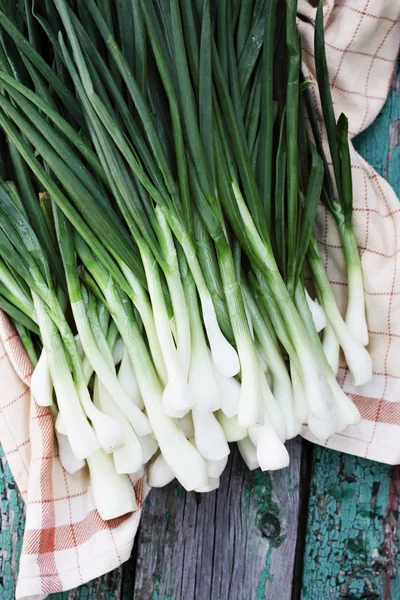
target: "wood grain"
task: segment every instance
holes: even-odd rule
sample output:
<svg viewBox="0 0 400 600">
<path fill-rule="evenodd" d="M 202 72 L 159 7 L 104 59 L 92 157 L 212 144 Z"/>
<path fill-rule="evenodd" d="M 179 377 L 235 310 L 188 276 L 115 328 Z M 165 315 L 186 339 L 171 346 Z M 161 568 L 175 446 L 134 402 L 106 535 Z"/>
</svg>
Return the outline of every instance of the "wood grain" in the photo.
<svg viewBox="0 0 400 600">
<path fill-rule="evenodd" d="M 400 593 L 398 519 L 400 504 L 400 472 L 398 467 L 394 468 L 367 460 L 319 448 L 315 452 L 314 476 L 312 480 L 303 584 L 303 600 L 312 600 L 319 598 L 326 600 L 398 600 Z"/>
<path fill-rule="evenodd" d="M 133 596 L 134 600 L 146 600 L 151 597 L 158 600 L 212 600 L 231 600 L 273 598 L 290 600 L 298 521 L 299 481 L 301 442 L 293 439 L 288 445 L 291 457 L 290 468 L 275 473 L 249 472 L 236 449 L 222 478 L 220 490 L 209 494 L 186 493 L 174 483 L 162 490 L 152 490 L 146 502 L 139 531 L 136 561 L 136 577 Z"/>
</svg>

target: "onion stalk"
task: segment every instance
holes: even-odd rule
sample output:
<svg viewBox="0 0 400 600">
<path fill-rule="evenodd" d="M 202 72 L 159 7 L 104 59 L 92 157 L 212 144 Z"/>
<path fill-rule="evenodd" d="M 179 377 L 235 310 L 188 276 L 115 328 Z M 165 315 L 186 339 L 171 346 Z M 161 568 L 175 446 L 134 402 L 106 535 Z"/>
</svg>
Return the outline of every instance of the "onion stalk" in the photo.
<svg viewBox="0 0 400 600">
<path fill-rule="evenodd" d="M 296 24 L 297 1 L 248 4 L 186 0 L 147 1 L 139 0 L 110 9 L 93 0 L 55 0 L 51 16 L 47 4 L 37 17 L 47 40 L 41 57 L 33 44 L 26 5 L 19 20 L 0 10 L 0 25 L 10 37 L 0 64 L 0 127 L 7 140 L 10 159 L 2 164 L 0 183 L 0 308 L 10 316 L 33 363 L 32 395 L 53 411 L 61 463 L 72 474 L 88 463 L 95 503 L 103 519 L 113 518 L 137 508 L 132 485 L 147 467 L 149 484 L 162 487 L 176 477 L 185 488 L 203 493 L 217 489 L 230 452 L 229 443 L 236 442 L 248 468 L 270 470 L 286 467 L 290 459 L 284 442 L 298 434 L 305 423 L 320 441 L 358 422 L 359 412 L 336 381 L 340 346 L 356 385 L 364 385 L 372 375 L 361 263 L 352 224 L 352 190 L 347 121 L 343 115 L 336 122 L 327 74 L 321 6 L 317 11 L 315 50 L 317 81 L 334 173 L 331 177 L 307 80 L 300 75 L 301 47 Z M 318 203 L 320 199 L 334 216 L 344 251 L 348 284 L 347 314 L 339 312 L 314 232 Z M 311 298 L 304 285 L 305 266 L 310 267 L 316 298 Z M 102 492 L 113 487 L 111 502 Z"/>
</svg>

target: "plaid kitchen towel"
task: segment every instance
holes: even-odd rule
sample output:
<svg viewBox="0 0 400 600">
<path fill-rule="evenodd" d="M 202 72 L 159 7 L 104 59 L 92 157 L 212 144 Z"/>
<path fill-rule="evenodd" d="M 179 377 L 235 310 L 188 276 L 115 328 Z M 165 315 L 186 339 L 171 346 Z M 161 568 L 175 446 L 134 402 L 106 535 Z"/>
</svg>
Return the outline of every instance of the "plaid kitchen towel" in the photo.
<svg viewBox="0 0 400 600">
<path fill-rule="evenodd" d="M 104 523 L 96 512 L 86 471 L 71 477 L 61 467 L 53 440 L 53 426 L 49 409 L 38 407 L 30 398 L 29 386 L 31 367 L 17 336 L 4 315 L 0 313 L 0 440 L 18 486 L 26 502 L 26 524 L 17 589 L 17 598 L 42 598 L 51 593 L 72 588 L 115 568 L 129 557 L 140 518 L 140 511 L 117 520 Z M 357 404 L 363 418 L 361 423 L 334 437 L 327 443 L 328 447 L 392 464 L 400 462 L 400 206 L 393 189 L 352 149 L 355 212 L 354 221 L 364 269 L 371 352 L 374 364 L 373 381 L 362 388 L 353 389 L 347 369 L 342 368 L 340 374 L 343 386 Z M 352 135 L 356 135 L 371 123 L 383 106 L 391 82 L 400 40 L 400 2 L 396 0 L 327 0 L 324 9 L 329 70 L 336 113 L 348 114 Z M 319 216 L 319 240 L 323 249 L 330 280 L 341 308 L 345 309 L 346 293 L 343 257 L 334 222 L 330 223 L 329 215 L 321 209 Z M 299 27 L 303 37 L 305 70 L 313 80 L 313 27 L 316 3 L 299 0 Z M 135 484 L 139 506 L 148 490 L 144 481 Z M 304 436 L 313 439 L 305 427 Z M 315 99 L 318 106 L 317 94 L 314 86 Z"/>
<path fill-rule="evenodd" d="M 98 515 L 90 488 L 88 471 L 85 469 L 71 476 L 62 468 L 54 441 L 52 416 L 48 407 L 44 408 L 31 401 L 29 383 L 33 368 L 15 331 L 4 314 L 0 312 L 0 440 L 11 470 L 26 504 L 26 525 L 20 562 L 16 597 L 37 600 L 44 598 L 51 593 L 70 589 L 87 582 L 119 566 L 129 558 L 140 517 L 140 510 L 120 518 L 105 522 Z M 135 486 L 137 502 L 140 508 L 148 489 L 142 478 Z"/>
</svg>

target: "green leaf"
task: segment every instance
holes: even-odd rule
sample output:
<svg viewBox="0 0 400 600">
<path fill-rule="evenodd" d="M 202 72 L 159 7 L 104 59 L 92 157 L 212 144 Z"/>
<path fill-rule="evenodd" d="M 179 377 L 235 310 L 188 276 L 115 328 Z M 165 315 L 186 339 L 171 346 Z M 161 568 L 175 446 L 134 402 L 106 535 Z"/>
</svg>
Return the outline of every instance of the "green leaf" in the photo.
<svg viewBox="0 0 400 600">
<path fill-rule="evenodd" d="M 276 26 L 276 12 L 277 0 L 270 0 L 267 4 L 267 9 L 265 22 L 263 52 L 262 57 L 262 86 L 260 103 L 261 115 L 261 140 L 260 163 L 260 192 L 267 224 L 269 228 L 271 227 L 272 197 L 272 176 L 273 160 L 272 156 L 273 144 L 274 114 L 273 82 L 274 66 L 274 58 L 275 38 L 274 34 Z"/>
<path fill-rule="evenodd" d="M 240 8 L 238 16 L 236 35 L 236 47 L 237 55 L 240 56 L 242 52 L 249 35 L 250 30 L 252 25 L 253 17 L 254 0 L 243 0 L 240 4 Z"/>
<path fill-rule="evenodd" d="M 0 24 L 8 33 L 20 50 L 38 70 L 49 83 L 56 93 L 64 103 L 73 117 L 78 123 L 82 124 L 81 111 L 80 107 L 75 98 L 46 62 L 30 44 L 26 38 L 21 33 L 14 23 L 6 17 L 3 11 L 0 10 Z"/>
<path fill-rule="evenodd" d="M 17 250 L 28 264 L 32 258 L 46 281 L 47 285 L 51 285 L 52 278 L 51 271 L 47 258 L 33 229 L 30 225 L 25 215 L 16 205 L 7 193 L 3 186 L 0 186 L 0 212 L 2 213 L 1 222 L 1 226 Z"/>
<path fill-rule="evenodd" d="M 134 14 L 134 10 L 137 10 L 138 0 L 119 0 L 115 3 L 115 9 L 117 17 L 120 45 L 123 53 L 132 72 L 136 74 L 136 47 L 137 43 L 136 20 L 141 18 L 141 14 Z M 78 6 L 82 6 L 80 2 Z M 141 48 L 139 44 L 137 48 Z"/>
<path fill-rule="evenodd" d="M 258 4 L 257 9 L 254 13 L 252 27 L 249 33 L 244 47 L 241 53 L 238 53 L 238 70 L 241 92 L 242 96 L 248 84 L 258 60 L 264 40 L 264 31 L 267 15 L 268 5 L 270 4 L 270 0 L 261 0 Z"/>
<path fill-rule="evenodd" d="M 147 43 L 143 16 L 141 8 L 141 0 L 131 0 L 133 13 L 134 39 L 134 50 L 135 66 L 134 71 L 136 79 L 143 95 L 146 96 L 147 72 Z M 128 29 L 126 33 L 128 36 L 132 36 L 132 31 Z M 125 0 L 127 3 L 129 0 Z M 122 48 L 124 50 L 123 45 Z"/>
<path fill-rule="evenodd" d="M 275 179 L 274 214 L 275 218 L 275 234 L 274 239 L 277 252 L 277 260 L 282 275 L 285 280 L 287 273 L 287 242 L 286 219 L 286 179 L 287 159 L 285 131 L 286 125 L 286 111 L 284 111 L 281 121 L 278 147 L 276 156 L 275 169 L 276 174 Z"/>
<path fill-rule="evenodd" d="M 77 202 L 78 210 L 74 207 L 65 195 L 46 172 L 13 124 L 6 116 L 4 112 L 0 111 L 0 126 L 11 140 L 44 188 L 58 204 L 71 223 L 93 250 L 98 258 L 113 276 L 118 284 L 129 289 L 125 279 L 114 262 L 109 255 L 106 249 L 107 247 L 112 255 L 119 257 L 134 271 L 145 288 L 146 282 L 142 269 L 142 264 L 135 260 L 134 248 L 126 242 L 107 217 L 101 213 L 96 202 L 92 202 L 89 195 L 85 194 L 81 195 L 68 168 L 57 158 L 54 172 L 58 178 L 65 178 L 68 187 L 72 190 L 72 194 Z M 39 152 L 48 155 L 49 150 L 45 141 L 32 131 L 30 131 L 32 142 Z M 16 114 L 17 125 L 21 126 L 22 120 L 20 114 Z M 88 219 L 94 232 L 88 226 L 83 217 Z M 5 101 L 0 97 L 0 105 Z M 53 163 L 51 151 L 49 158 Z"/>
<path fill-rule="evenodd" d="M 246 201 L 259 234 L 264 239 L 268 239 L 268 234 L 266 230 L 263 209 L 249 155 L 248 150 L 243 144 L 239 126 L 237 122 L 232 100 L 230 96 L 228 86 L 216 48 L 213 42 L 213 65 L 214 79 L 218 93 L 220 110 L 226 125 L 225 126 L 230 138 L 232 153 L 235 159 L 243 188 Z"/>
<path fill-rule="evenodd" d="M 191 72 L 193 75 L 193 84 L 197 93 L 196 85 L 199 79 L 199 73 L 202 49 L 200 49 L 199 39 L 201 35 L 196 20 L 196 11 L 193 5 L 193 0 L 180 0 L 182 23 L 186 46 L 189 67 Z M 204 28 L 204 15 L 210 10 L 209 8 L 210 0 L 200 0 L 203 4 L 203 16 L 201 20 L 201 27 Z"/>
<path fill-rule="evenodd" d="M 313 233 L 314 229 L 318 203 L 320 199 L 324 176 L 324 166 L 322 160 L 314 146 L 311 146 L 311 166 L 305 202 L 301 220 L 301 230 L 298 237 L 296 263 L 296 270 L 294 280 L 294 289 L 303 269 L 303 265 L 311 237 Z"/>
<path fill-rule="evenodd" d="M 299 199 L 298 180 L 298 115 L 299 93 L 300 58 L 298 33 L 296 25 L 297 12 L 297 0 L 288 0 L 286 19 L 286 41 L 288 56 L 288 74 L 286 100 L 286 138 L 287 160 L 287 263 L 288 267 L 287 278 L 289 282 L 294 280 L 297 250 L 296 245 L 296 233 L 298 225 L 298 203 Z"/>
<path fill-rule="evenodd" d="M 314 51 L 317 80 L 321 102 L 323 115 L 327 134 L 337 188 L 340 196 L 342 190 L 340 154 L 337 137 L 336 122 L 333 105 L 325 48 L 323 14 L 323 6 L 321 1 L 318 6 L 315 24 Z"/>
<path fill-rule="evenodd" d="M 351 226 L 353 205 L 353 190 L 351 165 L 348 135 L 348 118 L 342 113 L 339 118 L 337 125 L 337 135 L 341 158 L 341 181 L 342 185 L 341 194 L 343 210 L 346 222 Z"/>
<path fill-rule="evenodd" d="M 27 316 L 21 311 L 17 308 L 3 296 L 1 294 L 1 283 L 0 285 L 0 309 L 4 311 L 7 315 L 33 333 L 39 335 L 40 331 L 37 325 Z"/>
<path fill-rule="evenodd" d="M 213 133 L 214 128 L 213 117 L 213 93 L 212 70 L 212 58 L 211 54 L 212 40 L 212 35 L 210 5 L 210 0 L 204 0 L 201 27 L 200 51 L 199 68 L 199 93 L 198 97 L 199 115 L 199 123 L 200 135 L 203 142 L 209 172 L 212 176 L 213 182 L 215 181 L 215 165 Z"/>
<path fill-rule="evenodd" d="M 143 97 L 139 87 L 130 70 L 126 60 L 120 50 L 111 32 L 93 0 L 85 0 L 95 22 L 122 77 L 126 85 L 140 117 L 150 145 L 159 168 L 163 175 L 165 183 L 169 192 L 173 197 L 176 192 L 176 186 L 165 155 L 156 131 L 153 120 L 146 101 Z"/>
<path fill-rule="evenodd" d="M 157 38 L 156 33 L 151 15 L 147 9 L 146 3 L 143 1 L 143 13 L 150 41 L 159 71 L 168 100 L 172 124 L 174 147 L 179 180 L 180 198 L 174 194 L 173 199 L 175 205 L 175 209 L 179 215 L 182 201 L 184 212 L 184 219 L 189 231 L 193 232 L 193 220 L 191 206 L 189 184 L 187 169 L 186 156 L 179 106 L 174 87 L 173 81 L 169 71 L 168 66 Z"/>
</svg>

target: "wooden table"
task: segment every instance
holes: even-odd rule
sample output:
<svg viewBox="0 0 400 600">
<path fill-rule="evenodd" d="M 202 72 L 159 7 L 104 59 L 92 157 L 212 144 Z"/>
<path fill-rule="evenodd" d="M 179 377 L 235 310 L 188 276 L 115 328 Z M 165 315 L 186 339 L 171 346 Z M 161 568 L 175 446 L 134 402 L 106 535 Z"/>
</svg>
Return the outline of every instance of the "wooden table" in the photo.
<svg viewBox="0 0 400 600">
<path fill-rule="evenodd" d="M 248 472 L 236 450 L 232 455 L 218 491 L 205 495 L 186 493 L 175 483 L 162 490 L 153 490 L 146 501 L 139 531 L 130 561 L 119 569 L 71 592 L 51 595 L 51 600 L 129 600 L 297 600 L 302 596 L 303 600 L 400 600 L 400 548 L 399 541 L 400 469 L 316 447 L 297 439 L 288 443 L 291 459 L 290 468 L 276 473 Z M 400 196 L 400 69 L 384 109 L 374 124 L 356 140 L 357 149 L 395 188 Z M 24 526 L 24 507 L 4 457 L 0 455 L 0 494 L 1 498 L 0 545 L 0 600 L 13 600 L 15 592 L 15 582 Z"/>
</svg>

